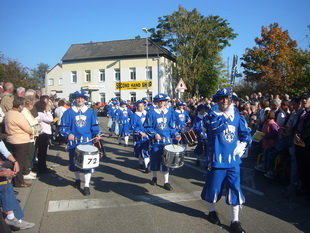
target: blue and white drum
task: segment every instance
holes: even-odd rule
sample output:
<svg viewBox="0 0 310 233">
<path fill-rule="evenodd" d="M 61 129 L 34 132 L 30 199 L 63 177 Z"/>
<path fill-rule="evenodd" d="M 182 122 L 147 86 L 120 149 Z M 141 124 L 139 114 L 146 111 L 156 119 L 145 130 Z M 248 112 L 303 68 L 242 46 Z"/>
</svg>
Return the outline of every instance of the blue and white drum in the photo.
<svg viewBox="0 0 310 233">
<path fill-rule="evenodd" d="M 178 168 L 183 166 L 184 165 L 184 161 L 185 149 L 183 146 L 179 145 L 169 144 L 164 147 L 162 157 L 162 163 L 166 166 L 170 168 Z"/>
<path fill-rule="evenodd" d="M 99 152 L 97 148 L 97 147 L 90 145 L 78 145 L 75 150 L 76 154 L 74 161 L 76 167 L 80 168 L 81 169 L 90 169 L 95 168 L 99 166 Z"/>
</svg>

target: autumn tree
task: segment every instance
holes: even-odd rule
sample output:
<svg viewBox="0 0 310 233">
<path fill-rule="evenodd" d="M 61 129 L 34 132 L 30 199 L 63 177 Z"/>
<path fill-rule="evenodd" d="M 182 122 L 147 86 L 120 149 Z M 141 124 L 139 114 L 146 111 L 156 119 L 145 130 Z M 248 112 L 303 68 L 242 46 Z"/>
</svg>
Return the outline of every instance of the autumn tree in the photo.
<svg viewBox="0 0 310 233">
<path fill-rule="evenodd" d="M 186 84 L 190 93 L 194 95 L 196 85 L 198 84 L 200 93 L 204 96 L 209 96 L 216 91 L 221 74 L 223 63 L 220 56 L 221 51 L 227 46 L 230 46 L 229 41 L 233 39 L 237 36 L 233 31 L 228 22 L 218 16 L 203 16 L 195 9 L 189 11 L 179 5 L 178 10 L 169 15 L 159 17 L 159 23 L 156 28 L 148 29 L 151 33 L 151 39 L 165 47 L 176 57 L 176 66 L 174 70 L 174 76 L 178 81 L 181 77 Z"/>
<path fill-rule="evenodd" d="M 267 27 L 262 26 L 261 38 L 256 38 L 255 41 L 257 45 L 251 49 L 247 48 L 245 53 L 241 59 L 242 61 L 241 66 L 244 67 L 245 81 L 251 83 L 254 90 L 269 93 L 279 94 L 283 93 L 296 94 L 300 94 L 301 90 L 300 81 L 303 80 L 302 85 L 307 85 L 303 87 L 309 90 L 309 82 L 305 81 L 307 76 L 309 81 L 309 52 L 298 50 L 296 41 L 290 38 L 288 31 L 283 31 L 281 27 L 280 28 L 277 22 Z M 308 63 L 308 69 L 307 66 L 307 61 Z"/>
<path fill-rule="evenodd" d="M 4 56 L 3 54 L 0 54 L 0 81 L 3 82 L 11 82 L 13 83 L 15 87 L 19 87 L 32 88 L 37 88 L 37 81 L 30 76 L 29 73 L 29 68 L 25 67 L 20 63 Z"/>
<path fill-rule="evenodd" d="M 33 78 L 39 81 L 38 86 L 39 88 L 43 88 L 45 85 L 45 79 L 46 73 L 47 73 L 49 69 L 49 65 L 44 63 L 39 63 L 37 66 L 37 68 L 32 69 L 31 73 L 32 77 Z"/>
</svg>

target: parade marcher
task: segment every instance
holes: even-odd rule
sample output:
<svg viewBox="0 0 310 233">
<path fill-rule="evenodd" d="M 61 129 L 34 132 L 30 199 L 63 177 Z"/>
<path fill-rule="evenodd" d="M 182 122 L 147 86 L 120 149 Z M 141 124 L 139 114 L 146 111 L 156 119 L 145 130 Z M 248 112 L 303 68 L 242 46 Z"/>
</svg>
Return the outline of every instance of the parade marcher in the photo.
<svg viewBox="0 0 310 233">
<path fill-rule="evenodd" d="M 119 125 L 119 136 L 118 134 L 119 145 L 121 145 L 121 141 L 123 136 L 124 138 L 125 144 L 123 145 L 127 148 L 130 134 L 129 127 L 130 129 L 130 124 L 129 124 L 132 113 L 127 107 L 127 103 L 126 101 L 122 101 L 120 102 L 120 106 L 115 112 L 115 118 L 117 122 Z"/>
<path fill-rule="evenodd" d="M 134 146 L 134 154 L 139 160 L 139 164 L 141 169 L 145 169 L 146 174 L 150 171 L 149 168 L 150 156 L 148 151 L 149 149 L 149 139 L 146 133 L 146 131 L 143 125 L 145 121 L 146 115 L 147 113 L 145 109 L 145 105 L 143 100 L 138 100 L 135 104 L 136 111 L 135 112 L 131 117 L 130 121 L 130 125 L 133 132 Z"/>
<path fill-rule="evenodd" d="M 194 151 L 194 154 L 197 155 L 196 165 L 199 166 L 200 164 L 200 160 L 202 159 L 198 158 L 203 154 L 204 154 L 204 150 L 206 145 L 206 141 L 207 137 L 206 130 L 204 127 L 205 118 L 207 115 L 207 105 L 205 104 L 199 104 L 197 108 L 198 113 L 196 117 L 193 122 L 193 129 L 197 137 L 197 145 Z"/>
<path fill-rule="evenodd" d="M 179 132 L 185 127 L 191 123 L 191 120 L 189 115 L 187 111 L 184 110 L 184 108 L 186 105 L 183 101 L 179 101 L 176 103 L 176 107 L 175 112 L 177 117 L 176 120 L 176 128 Z"/>
<path fill-rule="evenodd" d="M 63 114 L 60 129 L 62 135 L 66 137 L 68 141 L 69 158 L 70 160 L 69 170 L 75 173 L 75 177 L 76 179 L 75 184 L 76 188 L 80 189 L 80 173 L 84 173 L 85 184 L 84 185 L 84 195 L 90 195 L 89 182 L 90 184 L 91 174 L 96 171 L 93 169 L 80 169 L 75 166 L 74 162 L 75 152 L 75 148 L 80 144 L 92 144 L 91 139 L 95 138 L 95 142 L 100 140 L 100 132 L 99 123 L 95 112 L 87 107 L 84 102 L 89 98 L 87 94 L 84 90 L 73 92 L 72 96 L 75 100 L 75 104 Z"/>
<path fill-rule="evenodd" d="M 169 96 L 165 94 L 157 94 L 152 100 L 158 104 L 154 109 L 147 113 L 146 120 L 143 126 L 147 129 L 147 133 L 152 139 L 151 143 L 150 162 L 150 170 L 153 171 L 153 177 L 151 183 L 153 185 L 157 184 L 157 172 L 162 170 L 164 177 L 164 188 L 169 191 L 173 189 L 169 182 L 169 168 L 162 164 L 162 155 L 164 146 L 168 144 L 172 144 L 174 139 L 180 142 L 181 137 L 175 129 L 175 125 L 174 112 L 166 106 L 168 101 L 170 100 Z"/>
<path fill-rule="evenodd" d="M 187 130 L 189 128 L 185 128 L 191 125 L 191 119 L 188 112 L 184 109 L 186 105 L 185 102 L 181 101 L 177 101 L 179 102 L 176 102 L 176 109 L 174 110 L 175 114 L 176 125 L 176 129 L 180 134 L 183 130 Z M 186 151 L 187 149 L 187 141 L 183 138 L 181 141 L 181 142 L 184 147 Z"/>
<path fill-rule="evenodd" d="M 108 115 L 109 121 L 108 125 L 109 131 L 109 136 L 110 138 L 115 130 L 115 123 L 116 125 L 115 118 L 115 113 L 118 108 L 119 103 L 115 98 L 115 101 L 114 99 L 110 105 L 109 104 Z"/>
<path fill-rule="evenodd" d="M 232 220 L 230 228 L 233 232 L 244 232 L 238 219 L 239 213 L 239 206 L 243 204 L 245 200 L 240 187 L 240 171 L 241 157 L 244 153 L 247 147 L 251 142 L 250 130 L 247 126 L 245 120 L 240 115 L 237 110 L 229 100 L 230 90 L 226 88 L 217 91 L 216 95 L 214 96 L 219 108 L 213 110 L 208 114 L 205 127 L 206 127 L 208 136 L 207 161 L 206 159 L 208 170 L 206 176 L 206 181 L 201 194 L 202 199 L 210 203 L 209 215 L 208 218 L 211 223 L 216 224 L 220 224 L 220 220 L 216 211 L 215 203 L 219 201 L 222 195 L 222 186 L 225 181 L 227 189 L 226 198 L 226 203 L 232 206 Z"/>
</svg>

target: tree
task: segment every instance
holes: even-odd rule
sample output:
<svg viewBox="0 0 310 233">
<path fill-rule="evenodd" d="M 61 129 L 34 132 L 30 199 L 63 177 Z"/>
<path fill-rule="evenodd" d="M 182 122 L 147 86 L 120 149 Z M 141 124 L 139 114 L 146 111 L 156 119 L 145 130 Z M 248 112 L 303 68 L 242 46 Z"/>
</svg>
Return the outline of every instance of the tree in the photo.
<svg viewBox="0 0 310 233">
<path fill-rule="evenodd" d="M 176 65 L 173 71 L 177 82 L 181 77 L 186 84 L 190 93 L 194 95 L 196 85 L 199 84 L 199 92 L 206 96 L 212 95 L 218 87 L 219 77 L 221 73 L 222 61 L 220 57 L 220 53 L 226 46 L 230 46 L 229 41 L 235 38 L 237 34 L 233 33 L 233 29 L 228 26 L 228 22 L 218 16 L 210 16 L 206 17 L 202 15 L 195 9 L 188 11 L 180 5 L 178 10 L 169 15 L 159 17 L 159 23 L 156 28 L 148 29 L 151 33 L 151 39 L 165 47 L 176 57 Z"/>
<path fill-rule="evenodd" d="M 17 87 L 32 88 L 37 88 L 37 81 L 30 77 L 29 73 L 29 69 L 26 67 L 22 66 L 22 64 L 9 58 L 7 58 L 2 54 L 0 54 L 0 81 L 3 82 L 12 82 L 16 88 Z"/>
<path fill-rule="evenodd" d="M 49 65 L 48 64 L 40 63 L 39 63 L 36 68 L 32 70 L 32 77 L 37 80 L 39 81 L 38 87 L 41 88 L 45 86 L 45 79 L 46 73 L 47 73 L 49 69 Z"/>
<path fill-rule="evenodd" d="M 309 91 L 309 82 L 306 82 L 307 76 L 309 79 L 309 52 L 298 50 L 296 41 L 290 38 L 288 31 L 282 31 L 277 22 L 269 25 L 269 28 L 262 26 L 261 38 L 256 38 L 255 41 L 257 45 L 253 49 L 247 48 L 245 53 L 241 59 L 241 60 L 245 61 L 240 64 L 245 70 L 246 79 L 245 80 L 253 84 L 255 91 L 261 91 L 276 94 L 284 93 L 293 94 L 300 94 L 301 90 L 299 83 L 303 78 L 303 84 Z"/>
</svg>

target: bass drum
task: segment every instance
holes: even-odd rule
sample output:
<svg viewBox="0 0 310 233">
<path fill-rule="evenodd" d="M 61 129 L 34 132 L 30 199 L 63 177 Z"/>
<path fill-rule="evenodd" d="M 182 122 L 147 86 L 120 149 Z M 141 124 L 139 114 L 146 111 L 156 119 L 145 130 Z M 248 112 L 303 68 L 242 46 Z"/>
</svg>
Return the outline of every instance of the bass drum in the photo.
<svg viewBox="0 0 310 233">
<path fill-rule="evenodd" d="M 169 144 L 164 147 L 162 157 L 162 163 L 166 166 L 170 168 L 178 168 L 183 166 L 184 164 L 185 149 L 184 147 L 179 145 Z"/>
</svg>

